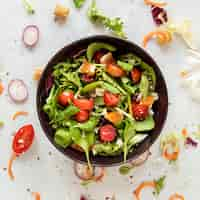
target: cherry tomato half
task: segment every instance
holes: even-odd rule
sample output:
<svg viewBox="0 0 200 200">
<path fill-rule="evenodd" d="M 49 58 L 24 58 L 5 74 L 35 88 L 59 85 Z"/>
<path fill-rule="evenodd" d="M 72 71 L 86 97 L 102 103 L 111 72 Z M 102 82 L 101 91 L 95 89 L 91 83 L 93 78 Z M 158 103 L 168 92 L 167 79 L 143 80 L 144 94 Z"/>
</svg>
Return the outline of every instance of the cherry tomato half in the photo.
<svg viewBox="0 0 200 200">
<path fill-rule="evenodd" d="M 107 73 L 111 75 L 113 77 L 120 77 L 124 76 L 125 72 L 118 66 L 115 64 L 109 64 L 106 68 Z"/>
<path fill-rule="evenodd" d="M 104 51 L 97 51 L 94 55 L 94 57 L 95 63 L 99 64 L 100 63 L 100 59 L 105 55 Z"/>
<path fill-rule="evenodd" d="M 60 93 L 58 97 L 58 101 L 60 105 L 65 106 L 66 106 L 73 100 L 74 96 L 73 92 L 71 91 L 64 91 Z"/>
<path fill-rule="evenodd" d="M 112 142 L 116 137 L 116 131 L 114 127 L 112 125 L 108 124 L 106 125 L 105 125 L 100 128 L 100 139 L 105 142 Z"/>
<path fill-rule="evenodd" d="M 76 121 L 80 122 L 84 122 L 88 120 L 89 118 L 89 112 L 85 110 L 80 110 L 75 116 Z"/>
<path fill-rule="evenodd" d="M 147 105 L 143 104 L 132 104 L 132 109 L 133 115 L 136 120 L 141 121 L 146 120 L 144 119 L 148 116 L 149 112 L 149 107 Z"/>
<path fill-rule="evenodd" d="M 26 125 L 24 126 L 19 129 L 14 137 L 13 141 L 12 148 L 15 153 L 19 155 L 20 154 L 25 152 L 29 149 L 33 142 L 34 138 L 34 129 L 32 125 Z"/>
<path fill-rule="evenodd" d="M 134 68 L 131 72 L 131 76 L 133 83 L 138 83 L 139 82 L 141 78 L 141 74 L 142 74 L 140 70 L 136 68 Z"/>
<path fill-rule="evenodd" d="M 111 106 L 112 107 L 117 106 L 120 100 L 120 99 L 119 95 L 114 94 L 107 91 L 105 92 L 104 93 L 104 102 L 106 105 L 107 106 Z"/>
<path fill-rule="evenodd" d="M 94 100 L 92 99 L 74 99 L 73 102 L 76 107 L 77 107 L 81 110 L 86 110 L 91 111 L 93 109 L 94 105 Z"/>
</svg>

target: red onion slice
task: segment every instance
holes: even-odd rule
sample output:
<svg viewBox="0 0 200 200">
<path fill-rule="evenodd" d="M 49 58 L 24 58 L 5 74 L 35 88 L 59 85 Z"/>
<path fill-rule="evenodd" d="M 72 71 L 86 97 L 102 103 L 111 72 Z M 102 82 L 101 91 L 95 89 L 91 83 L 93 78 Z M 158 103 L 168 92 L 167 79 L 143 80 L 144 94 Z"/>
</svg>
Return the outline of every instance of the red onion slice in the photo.
<svg viewBox="0 0 200 200">
<path fill-rule="evenodd" d="M 74 172 L 77 177 L 82 180 L 85 181 L 91 180 L 94 175 L 94 168 L 91 170 L 89 169 L 87 165 L 80 164 L 75 162 L 74 165 Z"/>
<path fill-rule="evenodd" d="M 147 161 L 148 158 L 151 154 L 149 150 L 148 150 L 141 155 L 135 160 L 134 160 L 130 163 L 134 166 L 138 166 L 142 165 L 145 161 Z"/>
<path fill-rule="evenodd" d="M 74 172 L 76 176 L 80 179 L 84 181 L 92 180 L 96 182 L 102 181 L 102 180 L 105 175 L 105 169 L 102 167 L 93 167 L 92 170 L 89 169 L 87 165 L 80 164 L 75 162 L 74 165 Z"/>
<path fill-rule="evenodd" d="M 39 30 L 37 26 L 35 25 L 29 25 L 27 26 L 26 26 L 23 32 L 23 34 L 22 38 L 23 42 L 25 45 L 25 46 L 29 47 L 33 47 L 38 43 L 39 39 Z"/>
<path fill-rule="evenodd" d="M 25 101 L 28 97 L 28 90 L 26 85 L 22 80 L 16 79 L 15 80 L 11 80 L 8 86 L 8 93 L 11 99 L 16 103 L 21 103 Z"/>
<path fill-rule="evenodd" d="M 167 22 L 168 20 L 168 18 L 166 10 L 164 8 L 152 6 L 151 9 L 153 19 L 156 25 L 160 26 L 161 25 Z"/>
</svg>

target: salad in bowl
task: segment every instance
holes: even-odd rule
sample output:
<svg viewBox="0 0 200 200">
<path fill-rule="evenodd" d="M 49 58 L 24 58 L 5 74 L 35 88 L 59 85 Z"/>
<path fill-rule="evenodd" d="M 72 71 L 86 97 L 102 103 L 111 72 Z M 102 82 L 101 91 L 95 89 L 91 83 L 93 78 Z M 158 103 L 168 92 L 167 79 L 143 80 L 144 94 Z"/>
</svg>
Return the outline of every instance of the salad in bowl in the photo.
<svg viewBox="0 0 200 200">
<path fill-rule="evenodd" d="M 121 156 L 123 161 L 127 161 L 127 156 L 136 150 L 139 145 L 149 137 L 150 137 L 156 127 L 154 104 L 159 101 L 160 95 L 156 90 L 157 80 L 157 76 L 154 68 L 133 52 L 124 52 L 116 46 L 108 42 L 96 40 L 88 43 L 84 48 L 78 51 L 71 56 L 66 56 L 65 60 L 55 63 L 51 68 L 51 72 L 44 82 L 49 84 L 46 91 L 46 96 L 42 99 L 41 111 L 45 116 L 51 131 L 51 140 L 55 145 L 64 152 L 68 149 L 78 152 L 84 156 L 88 164 L 91 165 L 91 158 L 99 157 L 102 159 L 106 157 L 112 158 L 117 156 Z"/>
</svg>

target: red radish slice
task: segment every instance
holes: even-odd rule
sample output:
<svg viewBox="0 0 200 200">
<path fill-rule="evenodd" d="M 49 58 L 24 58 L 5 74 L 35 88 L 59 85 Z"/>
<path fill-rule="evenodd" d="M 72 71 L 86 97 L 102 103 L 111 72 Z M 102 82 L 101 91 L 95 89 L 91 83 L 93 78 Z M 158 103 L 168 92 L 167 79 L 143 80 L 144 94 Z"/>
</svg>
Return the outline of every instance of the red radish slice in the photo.
<svg viewBox="0 0 200 200">
<path fill-rule="evenodd" d="M 29 25 L 27 26 L 26 26 L 23 32 L 23 36 L 22 38 L 23 42 L 25 45 L 25 46 L 29 47 L 33 47 L 38 43 L 39 37 L 39 30 L 37 26 L 33 25 Z"/>
<path fill-rule="evenodd" d="M 142 165 L 145 161 L 147 161 L 148 158 L 151 154 L 149 150 L 148 150 L 145 152 L 136 159 L 132 161 L 131 160 L 131 164 L 134 166 L 138 166 Z"/>
<path fill-rule="evenodd" d="M 28 97 L 28 92 L 27 87 L 23 81 L 18 79 L 14 79 L 16 80 L 11 80 L 8 86 L 8 93 L 10 97 L 14 102 L 19 103 L 24 102 Z"/>
</svg>

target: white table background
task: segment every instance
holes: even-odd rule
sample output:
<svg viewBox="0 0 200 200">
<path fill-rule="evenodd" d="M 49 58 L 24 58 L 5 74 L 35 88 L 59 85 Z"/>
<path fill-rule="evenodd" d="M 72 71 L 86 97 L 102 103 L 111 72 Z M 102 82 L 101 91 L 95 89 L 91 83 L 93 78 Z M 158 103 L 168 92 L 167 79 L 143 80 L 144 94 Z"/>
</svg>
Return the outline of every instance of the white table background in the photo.
<svg viewBox="0 0 200 200">
<path fill-rule="evenodd" d="M 96 184 L 92 184 L 87 188 L 80 186 L 79 181 L 74 175 L 72 167 L 72 161 L 67 159 L 56 150 L 48 141 L 44 135 L 39 124 L 36 113 L 35 99 L 37 83 L 32 80 L 32 76 L 34 68 L 44 66 L 48 61 L 59 49 L 73 41 L 90 35 L 106 33 L 102 28 L 98 28 L 91 24 L 85 15 L 90 2 L 89 0 L 80 11 L 75 9 L 71 0 L 31 0 L 37 13 L 31 16 L 27 15 L 21 3 L 21 0 L 9 0 L 5 1 L 1 0 L 0 17 L 1 30 L 0 45 L 0 72 L 9 72 L 9 76 L 1 75 L 5 87 L 12 78 L 24 79 L 29 89 L 29 99 L 24 105 L 16 105 L 12 103 L 7 95 L 7 90 L 0 98 L 0 119 L 5 122 L 4 128 L 0 130 L 0 194 L 1 198 L 11 200 L 26 200 L 32 199 L 30 193 L 26 191 L 29 187 L 32 191 L 40 191 L 42 199 L 55 200 L 79 200 L 81 194 L 90 194 L 93 200 L 104 200 L 106 196 L 112 195 L 114 192 L 117 200 L 129 200 L 133 199 L 132 191 L 142 180 L 150 180 L 165 175 L 167 176 L 166 182 L 166 186 L 157 199 L 167 200 L 172 193 L 178 192 L 185 195 L 186 200 L 195 200 L 199 199 L 199 185 L 200 187 L 199 174 L 200 164 L 199 149 L 185 150 L 181 155 L 180 161 L 174 166 L 167 163 L 161 159 L 158 146 L 159 142 L 152 147 L 152 156 L 146 164 L 134 170 L 130 175 L 134 175 L 132 179 L 127 176 L 121 176 L 118 172 L 118 167 L 111 168 L 107 170 L 107 175 L 102 183 Z M 158 63 L 166 79 L 169 91 L 169 99 L 170 103 L 168 117 L 162 134 L 175 130 L 179 131 L 184 127 L 194 130 L 199 121 L 200 106 L 192 101 L 185 90 L 180 85 L 179 71 L 186 65 L 185 60 L 185 54 L 186 48 L 183 42 L 177 37 L 173 43 L 166 47 L 159 47 L 154 42 L 150 42 L 147 50 L 155 59 Z M 143 0 L 97 0 L 97 4 L 108 16 L 119 16 L 125 21 L 125 30 L 129 39 L 140 45 L 144 35 L 155 28 L 148 6 L 144 5 Z M 17 179 L 13 182 L 9 180 L 7 173 L 3 168 L 7 167 L 7 162 L 11 153 L 11 144 L 13 132 L 26 123 L 32 123 L 36 131 L 36 139 L 30 151 L 15 161 L 13 169 Z M 192 20 L 193 30 L 197 35 L 200 29 L 199 25 L 200 15 L 199 9 L 200 5 L 200 1 L 194 0 L 187 1 L 179 0 L 174 1 L 169 1 L 167 8 L 169 16 L 178 21 L 188 18 Z M 24 27 L 29 24 L 36 24 L 40 30 L 40 40 L 36 48 L 32 50 L 25 48 L 21 41 L 22 31 Z M 53 21 L 53 11 L 56 3 L 60 3 L 71 8 L 71 12 L 66 24 L 59 25 Z M 30 112 L 30 116 L 18 118 L 15 122 L 11 120 L 11 115 L 18 110 L 25 110 Z M 149 200 L 154 198 L 150 190 L 146 190 L 142 195 L 142 200 Z M 36 160 L 39 155 L 40 160 Z"/>
</svg>

